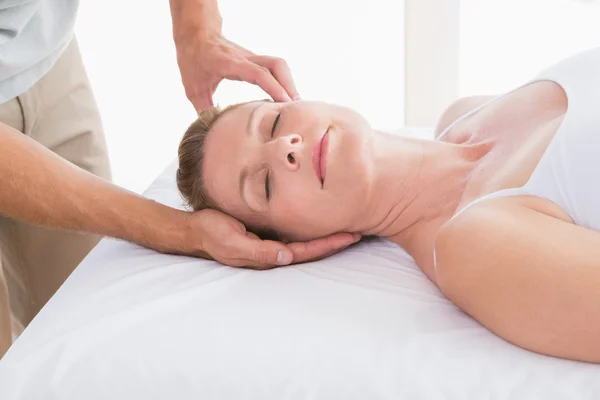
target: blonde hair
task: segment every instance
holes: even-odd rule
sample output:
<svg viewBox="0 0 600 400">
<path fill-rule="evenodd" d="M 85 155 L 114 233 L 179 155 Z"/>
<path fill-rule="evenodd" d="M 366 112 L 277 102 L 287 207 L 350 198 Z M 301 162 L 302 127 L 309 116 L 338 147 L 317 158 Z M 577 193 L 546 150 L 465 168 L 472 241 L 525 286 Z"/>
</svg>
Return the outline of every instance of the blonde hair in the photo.
<svg viewBox="0 0 600 400">
<path fill-rule="evenodd" d="M 217 106 L 201 111 L 196 121 L 191 124 L 186 131 L 179 145 L 178 153 L 179 165 L 176 176 L 177 187 L 183 198 L 194 211 L 205 209 L 213 209 L 224 212 L 210 197 L 206 191 L 203 173 L 204 149 L 206 138 L 210 131 L 219 118 L 227 112 L 249 103 L 249 102 L 234 104 L 222 109 Z M 275 239 L 277 236 L 276 232 L 266 231 L 255 232 L 253 232 L 262 238 Z"/>
<path fill-rule="evenodd" d="M 202 169 L 204 157 L 204 147 L 206 138 L 209 132 L 219 118 L 226 112 L 237 108 L 244 103 L 230 105 L 224 109 L 218 107 L 211 107 L 200 112 L 196 121 L 191 124 L 186 131 L 180 143 L 178 151 L 179 166 L 177 171 L 176 178 L 177 186 L 180 193 L 191 208 L 195 211 L 208 208 L 216 209 L 221 211 L 211 198 L 207 194 L 205 188 Z"/>
</svg>

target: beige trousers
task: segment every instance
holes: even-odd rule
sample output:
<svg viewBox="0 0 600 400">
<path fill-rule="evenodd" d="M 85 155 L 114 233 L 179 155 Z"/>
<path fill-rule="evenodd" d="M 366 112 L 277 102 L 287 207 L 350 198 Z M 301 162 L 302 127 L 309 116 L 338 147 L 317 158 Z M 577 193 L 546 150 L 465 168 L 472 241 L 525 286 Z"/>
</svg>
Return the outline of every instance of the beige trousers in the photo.
<svg viewBox="0 0 600 400">
<path fill-rule="evenodd" d="M 99 113 L 82 61 L 76 40 L 74 38 L 50 72 L 25 93 L 10 101 L 0 105 L 0 121 L 27 135 L 70 162 L 98 176 L 109 179 L 111 175 L 105 139 Z M 19 335 L 89 251 L 97 244 L 100 237 L 75 233 L 46 229 L 5 217 L 0 216 L 0 359 L 12 343 L 13 337 Z M 33 188 L 22 187 L 23 192 Z M 0 158 L 3 146 L 0 142 Z"/>
</svg>

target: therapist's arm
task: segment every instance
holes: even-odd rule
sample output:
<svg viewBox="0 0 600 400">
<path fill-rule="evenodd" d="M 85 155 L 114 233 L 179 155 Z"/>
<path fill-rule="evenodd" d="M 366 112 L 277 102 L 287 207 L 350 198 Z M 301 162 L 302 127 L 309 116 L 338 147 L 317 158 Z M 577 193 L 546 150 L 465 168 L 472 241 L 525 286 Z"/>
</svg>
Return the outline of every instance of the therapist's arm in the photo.
<svg viewBox="0 0 600 400">
<path fill-rule="evenodd" d="M 173 35 L 177 53 L 177 59 L 186 95 L 198 112 L 213 105 L 212 97 L 222 79 L 245 81 L 259 86 L 277 102 L 282 102 L 299 99 L 291 73 L 285 61 L 280 58 L 255 54 L 223 37 L 222 32 L 222 20 L 216 0 L 169 0 L 173 25 Z"/>
<path fill-rule="evenodd" d="M 165 253 L 192 255 L 216 260 L 227 265 L 265 269 L 322 257 L 349 245 L 359 239 L 358 235 L 340 234 L 310 242 L 286 244 L 272 241 L 263 241 L 247 233 L 242 223 L 226 215 L 210 209 L 192 213 L 171 208 L 125 190 L 91 174 L 58 156 L 34 140 L 0 122 L 0 215 L 51 228 L 88 232 L 123 239 Z"/>
<path fill-rule="evenodd" d="M 60 157 L 27 136 L 0 122 L 0 214 L 6 216 L 46 227 L 88 232 L 119 238 L 161 251 L 178 253 L 194 251 L 199 244 L 192 239 L 185 237 L 186 213 L 160 204 L 127 191 L 91 174 Z"/>
</svg>

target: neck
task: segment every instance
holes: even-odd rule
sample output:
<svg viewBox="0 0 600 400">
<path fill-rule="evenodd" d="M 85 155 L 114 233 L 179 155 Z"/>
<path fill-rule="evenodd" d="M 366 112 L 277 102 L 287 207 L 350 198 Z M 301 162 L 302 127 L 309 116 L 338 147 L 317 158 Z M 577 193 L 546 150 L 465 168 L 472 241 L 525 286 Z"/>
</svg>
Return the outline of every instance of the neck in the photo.
<svg viewBox="0 0 600 400">
<path fill-rule="evenodd" d="M 489 150 L 481 146 L 461 145 L 439 141 L 415 139 L 376 131 L 373 143 L 373 185 L 370 189 L 369 203 L 365 209 L 370 211 L 361 221 L 360 231 L 365 235 L 374 235 L 387 238 L 401 245 L 416 258 L 413 249 L 422 247 L 420 243 L 428 236 L 433 240 L 431 227 L 439 226 L 453 215 L 460 203 L 471 172 L 477 163 Z"/>
</svg>

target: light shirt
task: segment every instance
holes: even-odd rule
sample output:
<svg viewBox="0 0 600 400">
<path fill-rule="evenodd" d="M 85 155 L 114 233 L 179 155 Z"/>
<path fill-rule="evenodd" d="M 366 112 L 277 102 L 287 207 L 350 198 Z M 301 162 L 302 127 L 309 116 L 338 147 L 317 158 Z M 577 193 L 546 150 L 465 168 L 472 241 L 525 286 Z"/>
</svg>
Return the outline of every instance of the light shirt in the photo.
<svg viewBox="0 0 600 400">
<path fill-rule="evenodd" d="M 50 71 L 69 43 L 72 38 L 79 1 L 75 0 L 0 0 L 0 104 L 12 99 L 25 92 Z"/>
</svg>

